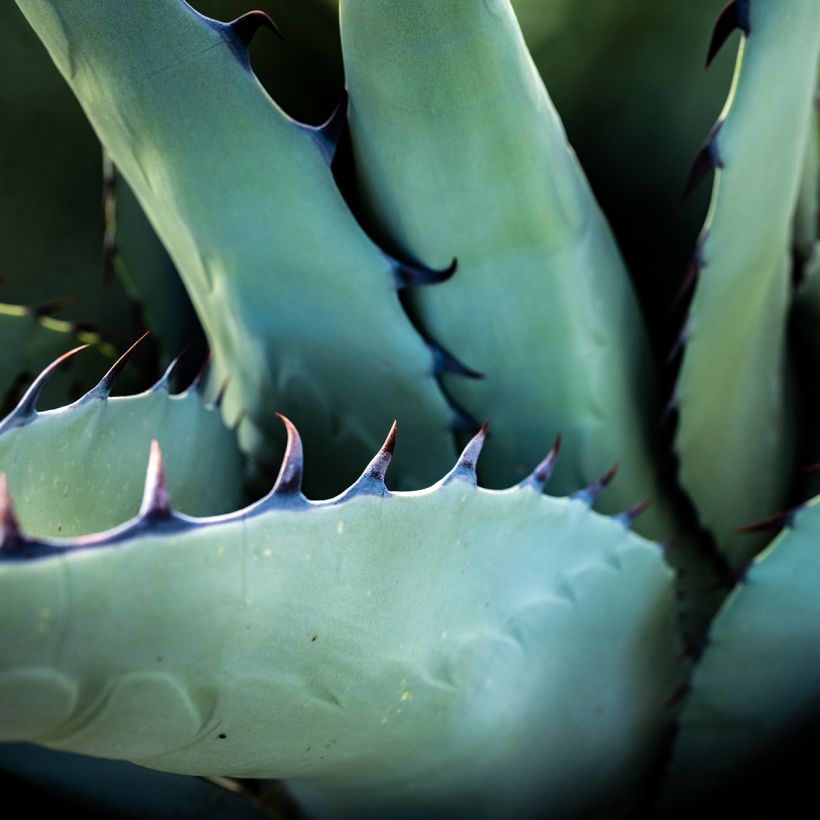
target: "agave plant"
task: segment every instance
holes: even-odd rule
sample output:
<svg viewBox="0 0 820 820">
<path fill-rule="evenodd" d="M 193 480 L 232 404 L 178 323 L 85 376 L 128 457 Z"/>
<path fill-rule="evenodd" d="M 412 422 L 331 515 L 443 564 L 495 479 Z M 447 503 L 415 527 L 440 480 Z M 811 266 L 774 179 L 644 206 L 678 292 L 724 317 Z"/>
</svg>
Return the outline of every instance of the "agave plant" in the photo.
<svg viewBox="0 0 820 820">
<path fill-rule="evenodd" d="M 820 525 L 809 466 L 820 458 L 815 395 L 820 304 L 817 90 L 820 18 L 816 0 L 734 0 L 721 11 L 709 42 L 706 6 L 674 10 L 643 0 L 578 5 L 566 0 L 318 0 L 283 3 L 276 19 L 223 2 L 18 0 L 7 53 L 24 52 L 29 23 L 79 102 L 104 150 L 102 235 L 73 209 L 33 197 L 39 227 L 15 214 L 0 311 L 6 415 L 0 426 L 0 738 L 59 751 L 45 760 L 27 746 L 4 746 L 3 770 L 88 795 L 121 813 L 169 814 L 216 783 L 232 792 L 223 816 L 306 814 L 317 817 L 576 817 L 678 812 L 789 752 L 818 716 Z M 679 161 L 725 87 L 728 54 L 708 89 L 694 70 L 706 49 L 710 62 L 737 29 L 741 45 L 727 102 L 692 165 L 686 191 L 715 169 L 711 202 L 680 289 L 677 256 L 704 201 L 676 210 Z M 37 147 L 44 96 L 58 76 L 32 51 L 25 81 L 8 85 L 10 158 Z M 555 93 L 625 249 L 632 275 L 547 93 L 542 75 Z M 54 115 L 68 144 L 96 151 L 80 120 Z M 104 285 L 79 238 L 103 242 Z M 38 190 L 37 168 L 26 168 L 12 201 Z M 633 96 L 623 103 L 602 80 L 602 65 Z M 80 166 L 77 184 L 94 187 L 96 174 Z M 48 218 L 56 238 L 30 240 Z M 680 46 L 659 56 L 662 30 Z M 342 68 L 346 93 L 329 114 Z"/>
</svg>

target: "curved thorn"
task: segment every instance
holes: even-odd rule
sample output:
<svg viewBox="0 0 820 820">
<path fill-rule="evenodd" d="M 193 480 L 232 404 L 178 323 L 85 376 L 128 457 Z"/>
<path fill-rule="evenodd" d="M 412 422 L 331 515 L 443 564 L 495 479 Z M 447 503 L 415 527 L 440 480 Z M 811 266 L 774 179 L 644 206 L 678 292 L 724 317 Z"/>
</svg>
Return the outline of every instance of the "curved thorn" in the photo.
<svg viewBox="0 0 820 820">
<path fill-rule="evenodd" d="M 788 510 L 779 512 L 763 518 L 751 523 L 737 527 L 733 530 L 737 534 L 748 534 L 778 530 L 792 525 L 795 516 L 803 505 L 799 505 Z"/>
<path fill-rule="evenodd" d="M 615 516 L 615 520 L 621 523 L 625 528 L 629 529 L 634 521 L 652 505 L 652 499 L 646 499 L 630 507 L 621 513 Z"/>
<path fill-rule="evenodd" d="M 545 487 L 552 475 L 560 449 L 562 438 L 560 432 L 556 437 L 547 455 L 528 476 L 519 483 L 518 487 L 523 488 L 528 487 L 534 489 L 539 493 L 543 492 Z"/>
<path fill-rule="evenodd" d="M 179 353 L 171 361 L 162 375 L 150 389 L 151 392 L 158 392 L 162 390 L 170 392 L 170 381 L 183 356 L 190 350 L 190 345 L 185 345 Z"/>
<path fill-rule="evenodd" d="M 343 502 L 355 497 L 365 495 L 382 497 L 391 495 L 385 486 L 385 476 L 393 455 L 395 444 L 397 422 L 394 421 L 382 446 L 357 480 L 333 501 L 337 503 Z"/>
<path fill-rule="evenodd" d="M 395 419 L 381 448 L 371 461 L 361 476 L 355 483 L 351 489 L 355 488 L 357 492 L 365 491 L 366 487 L 372 489 L 374 484 L 381 495 L 385 487 L 385 476 L 394 452 L 397 426 Z"/>
<path fill-rule="evenodd" d="M 616 475 L 618 468 L 617 462 L 601 477 L 584 488 L 571 495 L 571 498 L 581 501 L 589 506 L 591 506 Z"/>
<path fill-rule="evenodd" d="M 236 59 L 247 71 L 252 72 L 250 57 L 250 46 L 253 39 L 260 28 L 265 27 L 274 32 L 280 39 L 284 39 L 281 31 L 269 15 L 262 10 L 252 10 L 227 23 L 204 18 L 215 28 L 219 31 L 228 47 Z"/>
<path fill-rule="evenodd" d="M 705 67 L 709 67 L 715 57 L 734 30 L 739 28 L 747 37 L 750 33 L 749 16 L 749 5 L 748 0 L 731 0 L 720 12 L 714 26 L 707 53 Z"/>
<path fill-rule="evenodd" d="M 347 124 L 347 116 L 348 94 L 347 89 L 343 88 L 338 102 L 333 111 L 326 121 L 318 126 L 308 126 L 309 130 L 329 164 L 333 162 L 338 146 Z"/>
<path fill-rule="evenodd" d="M 680 204 L 686 200 L 700 184 L 707 174 L 716 168 L 723 168 L 723 162 L 719 154 L 717 137 L 724 121 L 720 118 L 711 129 L 706 139 L 695 154 L 679 199 Z"/>
<path fill-rule="evenodd" d="M 25 542 L 13 506 L 5 473 L 0 473 L 0 552 L 18 550 Z"/>
<path fill-rule="evenodd" d="M 476 434 L 465 447 L 453 468 L 442 481 L 446 484 L 455 481 L 465 481 L 476 486 L 477 482 L 476 465 L 487 435 L 488 424 L 486 420 Z"/>
<path fill-rule="evenodd" d="M 55 370 L 68 360 L 78 353 L 90 347 L 87 343 L 77 347 L 63 354 L 42 370 L 26 391 L 16 406 L 8 416 L 0 422 L 0 432 L 12 427 L 20 426 L 31 420 L 37 415 L 36 404 L 42 390 L 48 380 Z"/>
<path fill-rule="evenodd" d="M 465 365 L 459 360 L 436 342 L 429 338 L 425 338 L 425 342 L 431 352 L 433 359 L 433 375 L 452 374 L 474 379 L 485 379 L 485 374 L 475 370 Z"/>
<path fill-rule="evenodd" d="M 418 265 L 412 265 L 399 262 L 391 257 L 388 257 L 395 284 L 398 289 L 409 286 L 419 286 L 439 284 L 451 278 L 456 273 L 458 262 L 455 257 L 448 267 L 442 270 L 434 270 Z"/>
<path fill-rule="evenodd" d="M 271 493 L 272 496 L 293 495 L 301 495 L 301 488 L 303 472 L 303 449 L 301 439 L 296 428 L 289 419 L 280 413 L 276 413 L 277 417 L 284 423 L 287 433 L 287 444 L 280 470 Z"/>
<path fill-rule="evenodd" d="M 172 516 L 171 502 L 166 480 L 164 465 L 158 441 L 154 439 L 151 444 L 143 497 L 139 513 L 141 519 L 163 520 L 168 519 Z"/>
<path fill-rule="evenodd" d="M 260 28 L 264 27 L 269 29 L 277 35 L 280 39 L 284 40 L 284 36 L 275 21 L 265 12 L 261 10 L 253 10 L 243 14 L 227 24 L 232 35 L 239 44 L 246 49 L 249 47 L 254 37 Z"/>
<path fill-rule="evenodd" d="M 366 477 L 384 483 L 385 476 L 394 452 L 397 426 L 395 419 L 381 448 L 365 470 L 362 477 Z"/>
<path fill-rule="evenodd" d="M 116 361 L 103 377 L 98 384 L 82 397 L 79 401 L 83 402 L 93 399 L 107 399 L 117 378 L 125 367 L 130 357 L 138 346 L 151 332 L 147 330 L 143 335 L 126 350 Z"/>
</svg>

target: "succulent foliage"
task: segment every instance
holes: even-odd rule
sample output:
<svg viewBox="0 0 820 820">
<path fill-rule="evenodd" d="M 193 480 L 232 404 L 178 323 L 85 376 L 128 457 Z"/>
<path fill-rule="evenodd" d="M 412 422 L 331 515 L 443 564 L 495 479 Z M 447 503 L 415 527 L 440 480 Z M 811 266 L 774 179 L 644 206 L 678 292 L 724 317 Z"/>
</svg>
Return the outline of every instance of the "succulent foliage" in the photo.
<svg viewBox="0 0 820 820">
<path fill-rule="evenodd" d="M 817 734 L 820 619 L 816 472 L 799 470 L 819 460 L 820 130 L 817 101 L 820 11 L 815 0 L 732 0 L 729 5 L 547 0 L 277 0 L 274 19 L 232 0 L 109 2 L 101 0 L 19 0 L 0 30 L 11 67 L 31 57 L 30 80 L 2 83 L 0 98 L 13 117 L 2 127 L 6 268 L 0 271 L 0 622 L 0 769 L 119 816 L 252 816 L 354 818 L 662 816 L 688 810 Z M 44 195 L 54 159 L 32 160 L 62 119 L 78 208 Z M 675 205 L 686 157 L 716 115 L 683 187 L 689 204 Z M 31 34 L 38 37 L 93 128 L 93 137 Z M 718 52 L 739 31 L 740 48 L 726 101 L 730 56 Z M 87 192 L 102 193 L 102 224 L 90 225 Z M 698 182 L 715 171 L 708 212 Z M 102 777 L 120 784 L 126 799 L 98 786 Z M 706 81 L 693 52 L 716 64 Z"/>
</svg>

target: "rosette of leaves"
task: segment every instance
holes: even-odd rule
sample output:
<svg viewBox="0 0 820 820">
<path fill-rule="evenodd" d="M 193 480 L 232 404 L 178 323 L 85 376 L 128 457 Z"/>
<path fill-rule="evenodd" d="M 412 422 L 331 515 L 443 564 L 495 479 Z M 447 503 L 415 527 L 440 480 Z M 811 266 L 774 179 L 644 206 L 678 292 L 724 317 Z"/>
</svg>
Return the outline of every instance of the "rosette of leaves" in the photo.
<svg viewBox="0 0 820 820">
<path fill-rule="evenodd" d="M 17 79 L 2 84 L 12 124 L 6 126 L 9 232 L 0 316 L 5 417 L 0 426 L 0 738 L 41 747 L 3 746 L 2 769 L 105 811 L 375 817 L 574 817 L 676 812 L 723 790 L 740 807 L 732 782 L 795 751 L 815 725 L 820 670 L 809 659 L 820 629 L 815 589 L 817 531 L 811 466 L 816 455 L 818 152 L 817 88 L 820 16 L 813 0 L 735 0 L 721 11 L 709 41 L 709 9 L 663 10 L 642 0 L 622 4 L 492 0 L 281 0 L 267 14 L 221 3 L 146 0 L 138 10 L 99 0 L 22 0 L 4 31 Z M 716 171 L 708 214 L 697 198 L 677 212 L 675 187 L 694 136 L 716 117 L 684 188 Z M 79 207 L 48 196 L 57 155 L 43 153 L 62 127 Z M 730 57 L 717 52 L 738 30 L 741 48 L 724 108 Z M 130 799 L 118 801 L 98 783 L 119 776 Z M 102 188 L 102 226 L 87 213 Z M 799 788 L 799 767 L 774 782 Z M 681 247 L 695 246 L 681 284 Z M 116 358 L 146 328 L 151 336 Z M 700 74 L 703 51 L 717 68 Z"/>
</svg>

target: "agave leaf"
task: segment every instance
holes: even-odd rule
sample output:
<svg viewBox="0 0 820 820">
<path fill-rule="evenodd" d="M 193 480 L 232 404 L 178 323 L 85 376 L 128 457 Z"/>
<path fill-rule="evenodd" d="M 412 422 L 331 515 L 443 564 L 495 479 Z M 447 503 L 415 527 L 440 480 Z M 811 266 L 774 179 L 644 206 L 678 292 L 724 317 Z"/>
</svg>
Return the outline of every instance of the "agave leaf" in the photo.
<svg viewBox="0 0 820 820">
<path fill-rule="evenodd" d="M 371 221 L 405 254 L 415 253 L 427 266 L 441 266 L 456 249 L 460 265 L 457 275 L 439 287 L 411 292 L 413 304 L 431 335 L 487 377 L 479 380 L 444 374 L 446 389 L 476 418 L 492 414 L 493 432 L 482 467 L 485 480 L 501 487 L 526 475 L 534 445 L 561 431 L 565 455 L 556 473 L 557 488 L 564 491 L 597 478 L 617 459 L 622 465 L 621 492 L 633 493 L 631 502 L 649 487 L 636 476 L 651 471 L 642 422 L 652 406 L 650 367 L 635 302 L 618 252 L 566 141 L 560 124 L 526 50 L 508 2 L 380 2 L 344 0 L 341 4 L 343 41 L 350 98 L 350 121 L 360 180 Z"/>
<path fill-rule="evenodd" d="M 754 0 L 737 4 L 743 14 L 741 25 L 750 32 L 743 39 L 732 90 L 723 114 L 696 161 L 695 170 L 717 166 L 712 202 L 696 258 L 700 273 L 684 333 L 686 346 L 676 391 L 679 419 L 675 442 L 680 461 L 679 480 L 694 501 L 701 520 L 732 564 L 743 564 L 760 544 L 753 539 L 733 535 L 735 527 L 783 508 L 793 473 L 795 403 L 791 388 L 786 333 L 791 294 L 791 255 L 792 221 L 801 180 L 802 163 L 809 134 L 820 45 L 820 20 L 814 0 L 785 3 Z"/>
<path fill-rule="evenodd" d="M 234 432 L 225 427 L 218 409 L 205 407 L 195 389 L 178 395 L 169 395 L 166 379 L 140 395 L 109 398 L 103 381 L 72 405 L 40 413 L 32 406 L 43 381 L 40 377 L 13 412 L 0 422 L 0 468 L 18 499 L 18 516 L 26 530 L 36 536 L 77 536 L 110 528 L 136 515 L 151 441 L 157 438 L 177 465 L 171 486 L 181 510 L 198 515 L 218 514 L 235 509 L 243 500 L 243 463 Z"/>
<path fill-rule="evenodd" d="M 451 411 L 433 379 L 433 356 L 406 318 L 395 291 L 407 271 L 383 254 L 362 232 L 337 191 L 327 160 L 333 148 L 325 131 L 294 123 L 269 99 L 249 69 L 246 41 L 261 19 L 257 13 L 230 25 L 203 18 L 179 0 L 149 6 L 135 18 L 123 5 L 102 5 L 92 0 L 41 2 L 19 2 L 77 96 L 112 158 L 133 189 L 182 275 L 208 336 L 218 380 L 230 378 L 223 406 L 229 420 L 246 413 L 243 423 L 264 444 L 274 410 L 290 411 L 305 429 L 318 456 L 332 439 L 341 465 L 349 465 L 377 447 L 371 431 L 384 428 L 398 412 L 410 440 L 399 475 L 409 484 L 422 485 L 452 457 Z M 330 468 L 316 473 L 313 480 L 339 491 L 339 479 Z"/>
<path fill-rule="evenodd" d="M 477 816 L 537 816 L 545 800 L 561 814 L 576 814 L 603 799 L 623 799 L 646 772 L 670 717 L 667 700 L 679 679 L 671 576 L 656 546 L 631 533 L 622 522 L 593 513 L 583 499 L 544 497 L 529 484 L 501 492 L 476 487 L 474 465 L 481 441 L 473 441 L 446 479 L 423 491 L 390 495 L 383 484 L 393 435 L 346 495 L 329 502 L 309 502 L 300 494 L 301 444 L 292 426 L 288 451 L 275 487 L 261 502 L 230 515 L 202 520 L 170 511 L 158 449 L 153 452 L 140 516 L 117 529 L 77 541 L 28 539 L 14 525 L 6 497 L 0 571 L 0 615 L 6 627 L 0 635 L 0 736 L 181 773 L 288 778 L 308 806 L 342 816 L 447 816 L 456 806 Z"/>
<path fill-rule="evenodd" d="M 437 287 L 411 290 L 414 309 L 430 335 L 485 376 L 481 380 L 445 372 L 442 378 L 448 393 L 474 417 L 492 419 L 492 434 L 482 466 L 482 480 L 497 487 L 519 479 L 529 468 L 531 455 L 548 434 L 562 433 L 562 455 L 552 485 L 559 494 L 594 481 L 617 461 L 619 480 L 601 499 L 602 509 L 615 513 L 649 496 L 654 504 L 635 524 L 640 533 L 660 540 L 686 531 L 660 484 L 651 444 L 659 424 L 653 372 L 641 318 L 622 260 L 531 60 L 508 1 L 470 2 L 341 0 L 341 22 L 350 103 L 349 117 L 361 188 L 370 221 L 404 254 L 417 253 L 424 265 L 441 266 L 449 250 L 459 256 L 459 269 L 452 279 Z M 704 589 L 708 570 L 688 543 L 672 557 L 687 568 L 686 584 Z"/>
<path fill-rule="evenodd" d="M 700 0 L 694 3 L 647 0 L 584 0 L 512 0 L 528 45 L 566 128 L 571 143 L 610 222 L 629 267 L 659 358 L 665 357 L 675 338 L 677 273 L 685 269 L 695 237 L 702 224 L 708 194 L 705 190 L 681 203 L 677 196 L 691 160 L 692 149 L 708 130 L 723 105 L 733 66 L 730 49 L 716 57 L 708 72 L 703 70 L 712 24 L 726 0 Z"/>
<path fill-rule="evenodd" d="M 820 636 L 820 613 L 816 591 L 820 560 L 817 547 L 820 536 L 820 498 L 815 498 L 806 508 L 798 512 L 784 532 L 752 564 L 745 577 L 725 603 L 712 628 L 707 647 L 693 677 L 690 695 L 683 709 L 666 792 L 667 803 L 680 806 L 727 784 L 754 764 L 772 760 L 788 749 L 788 742 L 820 722 L 817 694 L 820 687 L 820 658 L 816 650 Z"/>
<path fill-rule="evenodd" d="M 92 346 L 87 356 L 56 374 L 43 392 L 41 407 L 53 407 L 73 401 L 81 395 L 83 382 L 110 366 L 114 357 L 114 349 L 95 333 L 77 328 L 73 323 L 54 318 L 41 308 L 7 304 L 0 304 L 0 407 L 10 408 L 20 397 L 29 380 L 40 370 L 42 363 L 60 355 L 72 344 L 88 344 Z"/>
</svg>

